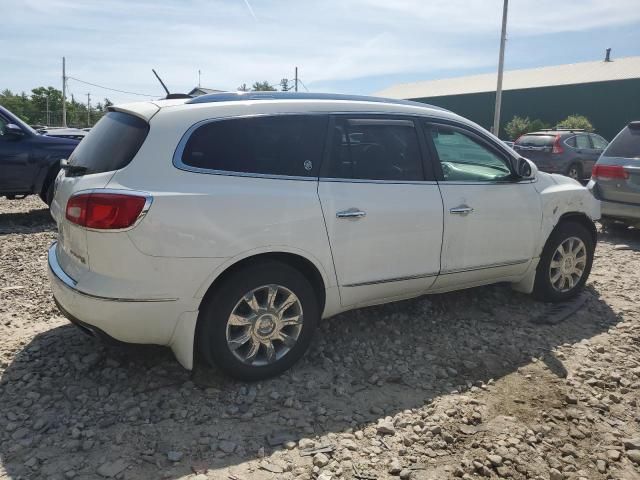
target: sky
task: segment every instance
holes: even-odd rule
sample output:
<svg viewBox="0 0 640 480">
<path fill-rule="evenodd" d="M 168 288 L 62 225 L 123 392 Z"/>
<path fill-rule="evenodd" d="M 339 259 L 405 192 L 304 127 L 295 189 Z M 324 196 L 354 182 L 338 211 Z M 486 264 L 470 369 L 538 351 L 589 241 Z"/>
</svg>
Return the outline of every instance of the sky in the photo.
<svg viewBox="0 0 640 480">
<path fill-rule="evenodd" d="M 90 92 L 93 99 L 109 98 L 115 103 L 162 97 L 164 92 L 150 70 L 155 68 L 172 92 L 187 92 L 197 84 L 200 69 L 202 87 L 235 91 L 240 84 L 265 80 L 275 85 L 283 78 L 293 79 L 296 64 L 304 87 L 312 91 L 370 94 L 397 83 L 496 72 L 503 0 L 190 0 L 0 0 L 1 23 L 0 36 L 0 90 L 27 91 L 39 86 L 61 87 L 61 57 L 66 56 L 69 91 L 79 98 Z M 605 48 L 611 47 L 613 58 L 640 55 L 640 0 L 510 0 L 505 65 L 506 70 L 598 60 L 603 59 Z M 147 96 L 113 92 L 78 82 L 79 80 Z"/>
</svg>

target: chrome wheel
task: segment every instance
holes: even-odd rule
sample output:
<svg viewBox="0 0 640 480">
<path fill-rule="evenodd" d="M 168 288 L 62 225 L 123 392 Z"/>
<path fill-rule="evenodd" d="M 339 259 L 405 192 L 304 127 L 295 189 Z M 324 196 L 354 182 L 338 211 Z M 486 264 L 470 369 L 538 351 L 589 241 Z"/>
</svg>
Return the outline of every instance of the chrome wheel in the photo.
<svg viewBox="0 0 640 480">
<path fill-rule="evenodd" d="M 574 288 L 580 281 L 584 274 L 587 262 L 587 250 L 583 241 L 577 237 L 570 237 L 562 242 L 555 251 L 551 259 L 549 273 L 550 282 L 553 288 L 559 292 L 566 292 Z"/>
<path fill-rule="evenodd" d="M 302 329 L 303 321 L 303 312 L 301 303 L 297 296 L 290 290 L 280 285 L 271 284 L 256 288 L 245 294 L 236 304 L 227 320 L 226 333 L 227 345 L 236 358 L 248 365 L 257 366 L 272 364 L 287 354 L 295 345 Z"/>
</svg>

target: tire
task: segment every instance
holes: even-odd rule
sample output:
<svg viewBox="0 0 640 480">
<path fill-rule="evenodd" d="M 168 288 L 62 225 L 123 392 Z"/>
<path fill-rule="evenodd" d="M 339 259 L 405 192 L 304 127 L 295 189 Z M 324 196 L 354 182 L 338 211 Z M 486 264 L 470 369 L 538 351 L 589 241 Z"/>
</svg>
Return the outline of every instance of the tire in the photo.
<svg viewBox="0 0 640 480">
<path fill-rule="evenodd" d="M 566 221 L 559 224 L 550 235 L 544 248 L 537 268 L 533 294 L 539 300 L 550 302 L 556 302 L 568 300 L 574 297 L 582 290 L 591 270 L 595 245 L 591 234 L 582 224 L 572 221 Z M 581 241 L 583 248 L 568 261 L 559 251 L 560 246 L 565 253 L 570 248 L 577 250 L 580 245 L 577 240 Z M 578 270 L 582 269 L 582 274 L 578 278 L 573 272 L 574 267 Z M 580 255 L 583 250 L 584 256 Z M 558 273 L 561 278 L 557 277 Z"/>
<path fill-rule="evenodd" d="M 583 170 L 581 165 L 577 163 L 572 163 L 568 168 L 565 174 L 567 176 L 576 180 L 580 182 L 582 182 L 583 178 Z"/>
<path fill-rule="evenodd" d="M 50 181 L 42 191 L 39 195 L 39 196 L 43 202 L 47 204 L 50 207 L 52 203 L 54 194 L 54 181 Z"/>
<path fill-rule="evenodd" d="M 320 317 L 320 311 L 316 292 L 307 278 L 300 272 L 287 264 L 275 261 L 265 261 L 242 268 L 233 273 L 205 299 L 199 315 L 197 339 L 199 353 L 209 365 L 216 366 L 229 376 L 242 380 L 251 381 L 266 379 L 286 371 L 302 357 L 308 348 Z M 293 295 L 297 301 L 278 313 L 287 299 L 293 299 L 289 294 Z M 282 334 L 288 339 L 286 343 L 279 338 Z M 294 322 L 299 316 L 300 322 Z M 251 298 L 251 303 L 244 299 Z"/>
</svg>

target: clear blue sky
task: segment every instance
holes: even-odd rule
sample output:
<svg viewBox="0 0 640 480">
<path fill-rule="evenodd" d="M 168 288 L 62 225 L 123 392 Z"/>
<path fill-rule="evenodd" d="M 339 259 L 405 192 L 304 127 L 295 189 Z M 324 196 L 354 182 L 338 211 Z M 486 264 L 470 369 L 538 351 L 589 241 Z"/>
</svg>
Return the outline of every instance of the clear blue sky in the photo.
<svg viewBox="0 0 640 480">
<path fill-rule="evenodd" d="M 3 21 L 0 36 L 0 88 L 27 92 L 38 85 L 61 87 L 61 56 L 67 57 L 68 76 L 114 88 L 158 96 L 164 94 L 150 70 L 156 68 L 172 91 L 186 92 L 197 84 L 197 70 L 202 70 L 202 86 L 233 91 L 241 84 L 263 79 L 276 84 L 283 77 L 292 78 L 294 66 L 299 65 L 301 78 L 310 90 L 369 94 L 396 83 L 493 72 L 497 66 L 502 0 L 266 0 L 19 0 L 0 0 Z M 606 47 L 613 48 L 613 57 L 640 55 L 640 0 L 510 0 L 506 70 L 602 59 Z M 145 98 L 111 92 L 69 80 L 69 90 L 79 98 L 89 92 L 95 100 L 106 96 L 116 102 Z"/>
</svg>

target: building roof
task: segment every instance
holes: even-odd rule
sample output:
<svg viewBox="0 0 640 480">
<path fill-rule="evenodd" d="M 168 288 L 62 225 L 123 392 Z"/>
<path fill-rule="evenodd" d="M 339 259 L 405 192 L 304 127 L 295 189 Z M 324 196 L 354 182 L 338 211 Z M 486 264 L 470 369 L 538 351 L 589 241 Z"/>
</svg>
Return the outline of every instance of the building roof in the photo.
<svg viewBox="0 0 640 480">
<path fill-rule="evenodd" d="M 519 70 L 505 71 L 503 79 L 503 90 L 512 90 L 599 82 L 640 78 L 640 56 L 615 59 L 609 62 L 597 61 Z M 395 85 L 376 93 L 376 95 L 400 99 L 409 99 L 426 98 L 496 91 L 497 73 L 490 73 L 471 76 L 401 84 Z"/>
<path fill-rule="evenodd" d="M 194 87 L 188 94 L 188 95 L 195 96 L 205 95 L 207 94 L 223 92 L 223 90 L 212 89 L 208 88 L 200 87 Z"/>
</svg>

